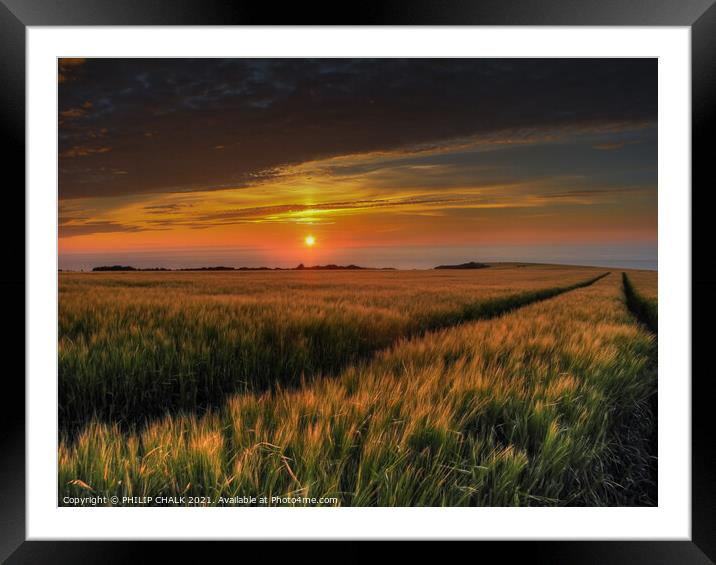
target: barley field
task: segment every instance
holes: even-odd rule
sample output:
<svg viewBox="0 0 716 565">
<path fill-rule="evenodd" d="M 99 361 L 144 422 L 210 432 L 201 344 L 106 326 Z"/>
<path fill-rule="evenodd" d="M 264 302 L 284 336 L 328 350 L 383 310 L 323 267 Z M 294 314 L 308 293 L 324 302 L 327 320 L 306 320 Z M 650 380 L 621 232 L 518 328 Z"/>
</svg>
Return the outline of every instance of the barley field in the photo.
<svg viewBox="0 0 716 565">
<path fill-rule="evenodd" d="M 631 270 L 627 272 L 629 278 L 638 292 L 646 299 L 656 302 L 658 293 L 657 278 L 656 273 L 652 271 Z"/>
<path fill-rule="evenodd" d="M 171 497 L 180 506 L 193 496 L 206 505 L 231 505 L 238 497 L 269 497 L 269 504 L 364 506 L 656 505 L 655 401 L 657 378 L 655 334 L 629 309 L 627 279 L 640 292 L 656 300 L 656 273 L 577 267 L 505 264 L 473 271 L 243 272 L 219 273 L 61 273 L 59 283 L 59 395 L 58 504 L 72 496 Z"/>
<path fill-rule="evenodd" d="M 597 270 L 546 267 L 485 269 L 480 275 L 440 271 L 404 272 L 379 271 L 353 272 L 118 273 L 61 274 L 59 289 L 59 394 L 61 428 L 79 427 L 91 416 L 130 423 L 171 410 L 192 410 L 220 402 L 228 392 L 298 385 L 301 380 L 325 373 L 334 374 L 351 362 L 384 348 L 403 337 L 489 315 L 534 299 L 534 293 L 548 294 L 603 273 Z"/>
</svg>

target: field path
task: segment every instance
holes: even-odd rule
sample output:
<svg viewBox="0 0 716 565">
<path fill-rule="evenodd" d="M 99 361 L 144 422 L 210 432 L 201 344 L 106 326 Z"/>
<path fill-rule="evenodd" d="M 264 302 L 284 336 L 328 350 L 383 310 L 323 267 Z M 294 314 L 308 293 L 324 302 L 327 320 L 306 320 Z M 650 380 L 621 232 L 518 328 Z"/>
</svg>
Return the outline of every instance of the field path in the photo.
<svg viewBox="0 0 716 565">
<path fill-rule="evenodd" d="M 658 331 L 658 309 L 656 300 L 645 295 L 637 288 L 636 289 L 631 279 L 626 273 L 622 273 L 623 289 L 627 306 L 634 316 L 651 331 L 656 334 Z"/>
<path fill-rule="evenodd" d="M 646 294 L 635 288 L 630 276 L 622 272 L 622 283 L 626 306 L 639 323 L 650 331 L 656 336 L 658 332 L 658 308 L 655 292 Z M 650 483 L 649 496 L 658 505 L 658 430 L 656 424 L 652 430 L 649 440 L 649 446 L 648 450 L 650 459 L 649 470 L 651 479 Z M 650 409 L 653 419 L 658 422 L 658 396 L 656 387 L 650 398 Z M 656 346 L 650 356 L 650 364 L 654 372 L 658 372 L 658 350 Z"/>
</svg>

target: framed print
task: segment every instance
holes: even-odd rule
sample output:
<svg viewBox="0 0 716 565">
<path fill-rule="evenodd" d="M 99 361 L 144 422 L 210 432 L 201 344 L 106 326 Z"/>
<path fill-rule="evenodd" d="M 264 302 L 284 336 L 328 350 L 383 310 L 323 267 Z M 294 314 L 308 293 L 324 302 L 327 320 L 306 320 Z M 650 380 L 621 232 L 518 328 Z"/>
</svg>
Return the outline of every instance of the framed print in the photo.
<svg viewBox="0 0 716 565">
<path fill-rule="evenodd" d="M 4 128 L 8 141 L 8 210 L 24 209 L 6 221 L 8 311 L 23 317 L 24 331 L 9 335 L 9 354 L 25 346 L 24 382 L 8 377 L 4 431 L 2 556 L 12 563 L 149 559 L 150 551 L 173 551 L 175 541 L 324 540 L 471 540 L 496 553 L 541 561 L 707 563 L 716 557 L 713 465 L 708 386 L 695 346 L 708 338 L 691 322 L 711 316 L 713 273 L 697 187 L 706 181 L 713 107 L 716 8 L 705 2 L 606 5 L 592 2 L 379 5 L 343 21 L 310 10 L 277 18 L 259 9 L 220 3 L 152 4 L 6 2 L 2 14 Z M 208 547 L 181 545 L 183 557 L 203 555 Z"/>
</svg>

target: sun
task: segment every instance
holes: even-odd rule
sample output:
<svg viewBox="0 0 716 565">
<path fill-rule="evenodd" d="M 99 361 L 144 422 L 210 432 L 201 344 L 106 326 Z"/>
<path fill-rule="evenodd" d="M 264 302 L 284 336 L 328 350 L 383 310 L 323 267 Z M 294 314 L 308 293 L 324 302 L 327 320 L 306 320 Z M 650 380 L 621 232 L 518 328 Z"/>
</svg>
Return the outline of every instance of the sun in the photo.
<svg viewBox="0 0 716 565">
<path fill-rule="evenodd" d="M 314 246 L 316 242 L 316 238 L 312 235 L 309 235 L 305 237 L 305 244 L 309 247 L 310 247 Z"/>
</svg>

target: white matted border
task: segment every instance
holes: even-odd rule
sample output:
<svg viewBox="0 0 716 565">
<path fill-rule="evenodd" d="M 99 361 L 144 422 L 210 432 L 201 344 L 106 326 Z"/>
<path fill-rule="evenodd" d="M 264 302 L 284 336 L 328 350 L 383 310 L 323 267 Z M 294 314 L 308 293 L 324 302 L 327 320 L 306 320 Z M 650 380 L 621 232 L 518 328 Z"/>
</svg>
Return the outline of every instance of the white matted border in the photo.
<svg viewBox="0 0 716 565">
<path fill-rule="evenodd" d="M 690 539 L 691 454 L 690 413 L 691 368 L 690 109 L 690 28 L 491 27 L 290 27 L 124 27 L 68 28 L 31 27 L 27 29 L 27 251 L 26 397 L 27 493 L 27 539 L 50 539 L 429 538 L 476 539 Z M 659 85 L 658 137 L 659 315 L 659 506 L 655 508 L 77 508 L 57 507 L 56 383 L 57 373 L 57 57 L 399 57 L 658 57 Z"/>
</svg>

